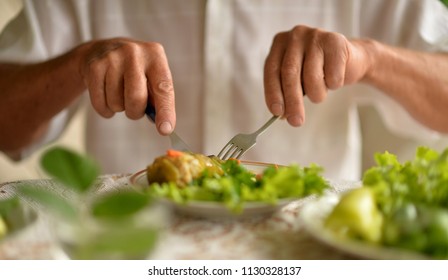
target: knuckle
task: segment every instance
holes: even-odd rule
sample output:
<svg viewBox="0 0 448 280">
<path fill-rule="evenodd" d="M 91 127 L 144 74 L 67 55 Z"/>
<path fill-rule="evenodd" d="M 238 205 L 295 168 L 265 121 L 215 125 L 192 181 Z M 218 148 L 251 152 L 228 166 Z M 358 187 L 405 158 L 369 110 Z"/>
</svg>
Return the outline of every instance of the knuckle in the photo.
<svg viewBox="0 0 448 280">
<path fill-rule="evenodd" d="M 120 112 L 124 111 L 124 104 L 114 103 L 110 104 L 109 103 L 109 108 L 114 112 Z"/>
<path fill-rule="evenodd" d="M 165 50 L 162 44 L 161 44 L 157 42 L 146 42 L 146 48 L 152 52 L 152 53 L 161 55 L 165 55 Z"/>
<path fill-rule="evenodd" d="M 267 75 L 273 75 L 277 74 L 280 70 L 281 66 L 280 65 L 277 61 L 275 61 L 269 57 L 268 57 L 265 62 L 264 67 L 264 74 Z"/>
<path fill-rule="evenodd" d="M 113 95 L 108 97 L 106 101 L 107 104 L 106 104 L 108 108 L 114 112 L 120 112 L 124 111 L 124 99 L 122 95 L 117 93 Z"/>
<path fill-rule="evenodd" d="M 92 105 L 95 111 L 101 116 L 105 118 L 109 118 L 113 116 L 113 111 L 109 110 L 104 104 L 98 105 L 99 104 L 95 105 L 93 102 Z"/>
<path fill-rule="evenodd" d="M 127 43 L 122 45 L 120 52 L 122 52 L 124 57 L 127 59 L 125 60 L 130 60 L 133 62 L 135 62 L 138 58 L 139 57 L 141 52 L 141 48 L 138 43 L 134 42 L 129 42 Z"/>
<path fill-rule="evenodd" d="M 336 75 L 330 75 L 325 78 L 325 80 L 326 86 L 330 89 L 337 89 L 343 86 L 344 80 L 343 76 L 334 74 Z"/>
<path fill-rule="evenodd" d="M 277 33 L 274 37 L 273 40 L 273 44 L 278 44 L 283 42 L 286 35 L 286 32 L 279 32 L 281 33 Z"/>
<path fill-rule="evenodd" d="M 309 30 L 309 28 L 303 25 L 298 25 L 294 26 L 291 30 L 291 34 L 293 34 L 295 36 L 300 36 L 304 33 Z"/>
<path fill-rule="evenodd" d="M 304 80 L 303 81 L 303 89 L 305 93 L 310 100 L 315 103 L 320 103 L 321 101 L 316 93 L 320 91 L 322 87 L 325 87 L 325 84 L 323 76 L 318 74 L 308 74 Z"/>
<path fill-rule="evenodd" d="M 145 96 L 146 95 L 136 94 L 131 94 L 133 95 L 128 95 L 126 99 L 126 108 L 142 108 L 145 103 L 146 105 L 147 99 Z"/>
<path fill-rule="evenodd" d="M 91 102 L 92 107 L 96 110 L 106 105 L 100 100 L 99 96 L 101 94 L 103 93 L 98 91 L 91 88 L 89 88 L 90 104 Z"/>
<path fill-rule="evenodd" d="M 158 109 L 158 113 L 159 117 L 161 115 L 165 116 L 170 115 L 170 112 L 172 112 L 171 108 L 171 103 L 169 102 L 166 104 L 161 104 Z"/>
<path fill-rule="evenodd" d="M 295 113 L 300 106 L 302 104 L 296 99 L 292 100 L 288 100 L 286 103 L 286 111 L 289 113 L 293 112 Z"/>
<path fill-rule="evenodd" d="M 165 79 L 158 81 L 156 87 L 156 91 L 154 91 L 158 94 L 164 95 L 172 93 L 174 90 L 174 88 L 173 83 L 171 79 Z"/>
<path fill-rule="evenodd" d="M 296 42 L 300 42 L 304 40 L 305 39 L 309 40 L 309 39 L 313 40 L 314 38 L 318 38 L 319 36 L 322 32 L 320 29 L 316 28 L 311 28 L 307 26 L 303 25 L 296 25 L 298 26 L 294 26 L 290 32 L 290 39 Z"/>
<path fill-rule="evenodd" d="M 345 56 L 348 54 L 346 53 L 347 47 L 347 40 L 345 36 L 339 33 L 331 32 L 327 32 L 323 33 L 320 41 L 321 41 L 323 45 L 327 46 L 331 51 L 336 52 Z"/>
<path fill-rule="evenodd" d="M 125 112 L 126 117 L 132 120 L 136 120 L 140 119 L 143 115 L 143 111 L 141 112 L 135 111 L 137 110 L 130 109 L 126 109 Z"/>
<path fill-rule="evenodd" d="M 285 115 L 294 114 L 300 111 L 300 107 L 301 108 L 303 104 L 303 100 L 300 96 L 299 98 L 299 93 L 294 93 L 294 95 L 289 96 L 285 96 L 285 103 L 284 101 L 285 109 Z"/>
<path fill-rule="evenodd" d="M 99 113 L 104 110 L 105 105 L 103 103 L 99 102 L 99 100 L 95 98 L 92 98 L 92 96 L 90 101 L 92 106 L 95 110 L 96 111 Z"/>
<path fill-rule="evenodd" d="M 95 74 L 100 72 L 104 65 L 102 61 L 98 60 L 92 60 L 88 62 L 87 63 L 84 69 L 85 69 L 85 75 L 90 77 L 95 76 Z"/>
<path fill-rule="evenodd" d="M 322 83 L 322 82 L 324 79 L 323 73 L 320 71 L 306 71 L 308 72 L 304 73 L 304 82 L 305 84 L 314 85 L 318 83 Z"/>
<path fill-rule="evenodd" d="M 299 72 L 299 66 L 291 61 L 285 61 L 282 65 L 280 70 L 282 77 L 289 78 L 293 78 L 298 76 Z"/>
<path fill-rule="evenodd" d="M 311 90 L 307 92 L 308 99 L 312 102 L 315 103 L 322 103 L 326 98 L 326 90 Z"/>
<path fill-rule="evenodd" d="M 291 116 L 294 116 L 300 114 L 301 108 L 300 110 L 301 104 L 295 103 L 287 103 L 285 107 L 285 112 L 283 116 L 283 117 L 287 118 Z"/>
</svg>

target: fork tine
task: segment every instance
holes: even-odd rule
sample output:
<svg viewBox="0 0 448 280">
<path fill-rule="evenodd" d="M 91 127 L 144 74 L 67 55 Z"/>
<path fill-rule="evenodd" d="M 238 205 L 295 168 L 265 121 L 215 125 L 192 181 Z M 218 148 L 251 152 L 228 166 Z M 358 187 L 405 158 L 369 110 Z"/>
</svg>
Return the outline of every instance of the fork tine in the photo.
<svg viewBox="0 0 448 280">
<path fill-rule="evenodd" d="M 262 134 L 273 122 L 279 118 L 279 116 L 272 116 L 267 122 L 256 131 L 252 133 L 248 134 L 243 134 L 241 133 L 234 136 L 222 149 L 219 153 L 217 157 L 222 160 L 226 160 L 232 158 L 238 159 L 256 144 L 256 140 L 258 136 Z"/>
<path fill-rule="evenodd" d="M 225 158 L 225 155 L 227 155 L 226 151 L 230 150 L 233 145 L 232 141 L 229 141 L 221 150 L 217 156 L 218 158 L 223 159 Z"/>
<path fill-rule="evenodd" d="M 222 159 L 226 160 L 230 158 L 235 152 L 238 148 L 237 146 L 236 146 L 232 143 L 230 148 L 229 148 L 225 154 L 222 158 Z"/>
<path fill-rule="evenodd" d="M 240 155 L 243 151 L 243 149 L 242 149 L 237 146 L 236 147 L 233 152 L 229 157 L 230 158 L 238 159 L 237 155 Z"/>
<path fill-rule="evenodd" d="M 236 156 L 232 156 L 232 158 L 239 159 L 246 151 L 247 150 L 240 149 L 238 154 Z"/>
</svg>

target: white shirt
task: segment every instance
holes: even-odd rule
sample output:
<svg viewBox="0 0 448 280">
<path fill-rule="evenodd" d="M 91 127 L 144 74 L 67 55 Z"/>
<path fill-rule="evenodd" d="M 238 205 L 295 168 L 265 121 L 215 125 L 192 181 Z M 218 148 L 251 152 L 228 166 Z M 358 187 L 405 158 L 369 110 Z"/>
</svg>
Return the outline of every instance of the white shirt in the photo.
<svg viewBox="0 0 448 280">
<path fill-rule="evenodd" d="M 234 134 L 256 131 L 270 116 L 264 101 L 262 80 L 264 60 L 268 52 L 275 34 L 301 24 L 341 33 L 348 37 L 369 37 L 385 43 L 419 50 L 448 51 L 448 10 L 439 0 L 280 0 L 272 1 L 250 0 L 141 0 L 24 0 L 24 11 L 5 28 L 0 39 L 0 60 L 25 62 L 45 60 L 60 54 L 87 40 L 123 36 L 140 40 L 161 42 L 165 48 L 173 76 L 176 95 L 177 126 L 175 131 L 197 152 L 215 155 Z M 284 121 L 277 122 L 258 138 L 257 145 L 245 155 L 245 159 L 286 164 L 294 162 L 304 166 L 314 163 L 323 166 L 326 178 L 356 180 L 362 175 L 364 161 L 371 159 L 378 146 L 398 154 L 402 160 L 412 157 L 417 145 L 444 147 L 448 142 L 444 136 L 429 130 L 416 122 L 394 101 L 375 89 L 365 85 L 354 85 L 330 92 L 326 101 L 318 105 L 306 102 L 306 123 L 300 128 L 292 128 Z M 146 119 L 133 122 L 120 113 L 111 119 L 102 119 L 90 108 L 87 125 L 87 151 L 101 163 L 104 173 L 134 172 L 144 168 L 169 147 L 169 138 L 158 135 L 153 124 Z M 364 126 L 359 113 L 364 106 L 374 106 L 382 116 L 372 123 L 372 115 L 367 115 L 368 127 Z M 375 135 L 375 139 L 363 139 L 363 135 Z M 374 143 L 373 150 L 363 143 Z"/>
</svg>

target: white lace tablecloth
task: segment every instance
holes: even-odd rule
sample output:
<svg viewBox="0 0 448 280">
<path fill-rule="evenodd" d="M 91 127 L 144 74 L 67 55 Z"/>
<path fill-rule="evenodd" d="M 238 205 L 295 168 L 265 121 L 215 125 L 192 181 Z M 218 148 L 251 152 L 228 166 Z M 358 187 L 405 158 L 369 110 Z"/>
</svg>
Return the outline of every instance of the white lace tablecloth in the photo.
<svg viewBox="0 0 448 280">
<path fill-rule="evenodd" d="M 271 216 L 240 220 L 232 220 L 216 221 L 175 215 L 164 230 L 157 247 L 151 255 L 151 259 L 205 259 L 209 260 L 226 259 L 309 259 L 315 260 L 324 259 L 353 259 L 353 257 L 320 243 L 307 233 L 300 218 L 300 208 L 313 197 L 292 202 Z M 53 240 L 47 218 L 43 214 L 38 216 L 38 220 L 24 230 L 0 243 L 0 259 L 59 259 L 65 257 L 58 248 L 57 243 Z M 0 199 L 13 194 L 17 185 L 24 183 L 53 190 L 58 189 L 55 182 L 51 180 L 29 180 L 31 181 L 13 182 L 0 184 Z M 128 182 L 127 176 L 121 175 L 110 175 L 101 177 L 98 181 L 98 190 L 109 190 L 126 186 Z M 332 191 L 337 192 L 356 186 L 356 182 L 340 181 L 331 183 Z M 42 213 L 38 205 L 30 201 L 25 202 Z M 59 194 L 64 196 L 64 192 Z"/>
</svg>

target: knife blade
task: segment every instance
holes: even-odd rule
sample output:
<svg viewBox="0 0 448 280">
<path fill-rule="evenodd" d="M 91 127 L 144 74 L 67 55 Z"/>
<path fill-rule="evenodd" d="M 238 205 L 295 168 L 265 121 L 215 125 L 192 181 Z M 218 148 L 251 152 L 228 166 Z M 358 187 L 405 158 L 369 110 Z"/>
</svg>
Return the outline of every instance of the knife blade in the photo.
<svg viewBox="0 0 448 280">
<path fill-rule="evenodd" d="M 171 147 L 176 150 L 187 152 L 191 152 L 191 150 L 185 142 L 180 138 L 174 130 L 169 136 L 171 144 Z M 146 115 L 151 122 L 155 123 L 156 110 L 152 104 L 148 103 L 145 112 Z"/>
</svg>

